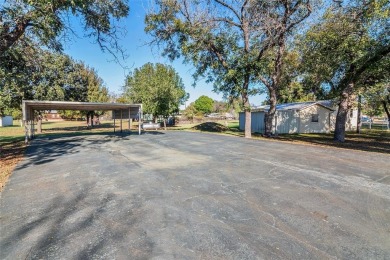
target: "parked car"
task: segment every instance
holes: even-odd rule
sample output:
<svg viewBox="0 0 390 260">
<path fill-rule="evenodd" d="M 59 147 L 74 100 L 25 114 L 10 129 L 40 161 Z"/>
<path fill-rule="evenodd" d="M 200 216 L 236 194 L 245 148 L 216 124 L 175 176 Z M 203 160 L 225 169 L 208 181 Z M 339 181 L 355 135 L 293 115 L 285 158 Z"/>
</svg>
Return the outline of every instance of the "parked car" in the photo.
<svg viewBox="0 0 390 260">
<path fill-rule="evenodd" d="M 161 124 L 159 123 L 155 123 L 150 121 L 148 122 L 143 122 L 141 126 L 142 129 L 144 130 L 149 129 L 153 129 L 157 130 L 157 129 L 161 128 Z"/>
</svg>

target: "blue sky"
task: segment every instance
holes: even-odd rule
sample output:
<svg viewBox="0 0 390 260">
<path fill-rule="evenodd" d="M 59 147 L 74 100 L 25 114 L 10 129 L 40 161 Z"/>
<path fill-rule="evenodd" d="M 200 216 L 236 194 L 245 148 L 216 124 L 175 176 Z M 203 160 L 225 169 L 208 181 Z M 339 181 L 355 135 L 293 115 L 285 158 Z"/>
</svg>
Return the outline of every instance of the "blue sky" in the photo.
<svg viewBox="0 0 390 260">
<path fill-rule="evenodd" d="M 83 33 L 80 26 L 76 22 L 75 25 L 79 27 L 76 31 L 80 37 L 75 37 L 64 45 L 64 52 L 76 60 L 83 61 L 88 65 L 96 69 L 99 75 L 104 81 L 110 92 L 121 94 L 121 86 L 123 86 L 125 77 L 130 71 L 141 66 L 147 62 L 168 64 L 173 66 L 183 80 L 187 91 L 190 95 L 187 105 L 195 100 L 202 95 L 206 95 L 216 100 L 223 100 L 222 94 L 214 93 L 212 85 L 204 82 L 198 82 L 195 88 L 192 85 L 193 81 L 192 76 L 193 68 L 190 64 L 183 65 L 181 59 L 171 62 L 166 58 L 162 56 L 157 48 L 152 49 L 146 43 L 151 39 L 144 31 L 144 18 L 150 2 L 141 0 L 130 1 L 130 12 L 128 17 L 121 20 L 120 26 L 125 26 L 128 34 L 120 40 L 120 44 L 126 50 L 127 58 L 123 63 L 127 70 L 122 67 L 117 63 L 113 61 L 113 56 L 108 53 L 103 53 L 100 49 L 98 45 L 93 43 L 93 39 L 82 38 Z M 257 105 L 261 103 L 264 97 L 255 96 L 250 98 L 250 102 Z"/>
</svg>

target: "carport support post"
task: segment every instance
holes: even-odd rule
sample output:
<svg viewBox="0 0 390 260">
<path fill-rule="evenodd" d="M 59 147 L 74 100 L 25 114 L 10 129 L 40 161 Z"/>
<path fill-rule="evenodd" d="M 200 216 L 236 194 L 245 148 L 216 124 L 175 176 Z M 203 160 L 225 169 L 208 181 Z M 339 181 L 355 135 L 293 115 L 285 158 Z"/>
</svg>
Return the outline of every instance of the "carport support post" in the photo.
<svg viewBox="0 0 390 260">
<path fill-rule="evenodd" d="M 129 119 L 128 124 L 128 129 L 130 133 L 130 122 L 131 118 L 130 113 L 130 106 L 128 112 L 129 114 L 128 121 Z"/>
<path fill-rule="evenodd" d="M 34 130 L 35 126 L 34 123 L 34 118 L 31 122 L 31 138 L 29 139 L 33 139 L 35 136 L 34 137 L 35 128 Z"/>
<path fill-rule="evenodd" d="M 120 118 L 121 116 L 120 121 L 120 131 L 122 134 L 122 111 L 123 111 L 121 108 L 120 113 Z"/>
<path fill-rule="evenodd" d="M 28 143 L 28 139 L 27 126 L 27 122 L 28 121 L 24 120 L 24 124 L 25 138 L 25 143 Z"/>
<path fill-rule="evenodd" d="M 138 126 L 139 130 L 138 128 L 139 134 L 140 136 L 141 134 L 141 124 L 142 118 L 141 120 L 142 116 L 142 111 L 140 107 L 139 114 L 139 124 Z"/>
<path fill-rule="evenodd" d="M 113 110 L 112 115 L 113 113 L 114 125 L 114 134 L 115 132 L 115 110 Z"/>
<path fill-rule="evenodd" d="M 28 143 L 29 140 L 31 140 L 30 132 L 31 122 L 32 121 L 26 120 L 25 123 L 25 143 Z"/>
</svg>

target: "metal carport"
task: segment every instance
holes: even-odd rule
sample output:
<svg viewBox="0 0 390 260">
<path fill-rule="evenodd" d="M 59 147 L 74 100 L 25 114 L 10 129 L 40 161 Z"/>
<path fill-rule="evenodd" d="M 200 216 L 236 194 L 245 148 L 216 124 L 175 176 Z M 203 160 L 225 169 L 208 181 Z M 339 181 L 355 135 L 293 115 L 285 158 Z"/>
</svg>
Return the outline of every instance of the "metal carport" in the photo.
<svg viewBox="0 0 390 260">
<path fill-rule="evenodd" d="M 26 142 L 34 136 L 34 110 L 79 110 L 83 111 L 108 110 L 112 110 L 114 119 L 118 116 L 121 121 L 121 132 L 122 130 L 122 121 L 123 117 L 128 117 L 130 123 L 131 118 L 137 116 L 139 119 L 139 134 L 141 134 L 142 104 L 133 104 L 111 103 L 78 102 L 56 101 L 44 101 L 24 100 L 22 105 L 23 117 L 23 121 L 25 126 L 25 130 Z"/>
</svg>

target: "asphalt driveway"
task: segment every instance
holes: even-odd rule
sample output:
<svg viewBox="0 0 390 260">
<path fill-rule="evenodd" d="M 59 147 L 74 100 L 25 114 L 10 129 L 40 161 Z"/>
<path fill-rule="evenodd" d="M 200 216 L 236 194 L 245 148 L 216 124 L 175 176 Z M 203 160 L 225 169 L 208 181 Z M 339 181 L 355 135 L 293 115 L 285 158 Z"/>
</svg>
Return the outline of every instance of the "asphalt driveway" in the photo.
<svg viewBox="0 0 390 260">
<path fill-rule="evenodd" d="M 172 131 L 151 134 L 123 136 L 105 135 L 36 139 L 29 148 L 25 159 L 17 167 L 0 198 L 0 259 L 305 259 L 390 259 L 390 155 L 312 146 L 253 140 L 219 135 Z"/>
</svg>

